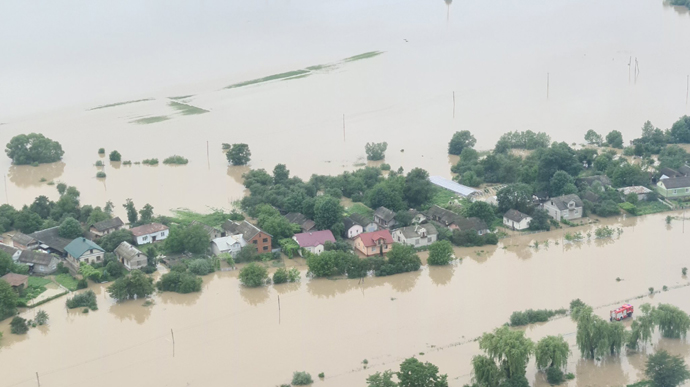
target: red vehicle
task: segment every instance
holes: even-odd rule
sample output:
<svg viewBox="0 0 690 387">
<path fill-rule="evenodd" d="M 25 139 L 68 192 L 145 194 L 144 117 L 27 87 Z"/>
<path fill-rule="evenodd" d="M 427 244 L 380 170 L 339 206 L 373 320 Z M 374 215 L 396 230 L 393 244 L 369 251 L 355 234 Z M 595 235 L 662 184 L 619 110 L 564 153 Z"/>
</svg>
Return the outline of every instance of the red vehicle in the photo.
<svg viewBox="0 0 690 387">
<path fill-rule="evenodd" d="M 622 306 L 617 309 L 611 311 L 610 314 L 610 321 L 617 320 L 615 321 L 620 321 L 629 317 L 632 317 L 634 309 L 632 305 L 628 304 L 623 304 Z"/>
</svg>

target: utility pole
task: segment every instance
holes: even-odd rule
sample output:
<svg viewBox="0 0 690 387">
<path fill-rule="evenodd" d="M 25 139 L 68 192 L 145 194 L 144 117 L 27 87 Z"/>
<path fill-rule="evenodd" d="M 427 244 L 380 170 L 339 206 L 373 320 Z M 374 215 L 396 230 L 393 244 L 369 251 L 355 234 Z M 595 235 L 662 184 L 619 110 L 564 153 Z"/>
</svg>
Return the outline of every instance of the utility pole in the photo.
<svg viewBox="0 0 690 387">
<path fill-rule="evenodd" d="M 39 377 L 38 372 L 36 372 L 36 376 L 38 387 L 40 387 L 40 381 Z"/>
<path fill-rule="evenodd" d="M 171 334 L 173 346 L 173 359 L 175 356 L 175 342 L 173 329 L 171 327 Z"/>
</svg>

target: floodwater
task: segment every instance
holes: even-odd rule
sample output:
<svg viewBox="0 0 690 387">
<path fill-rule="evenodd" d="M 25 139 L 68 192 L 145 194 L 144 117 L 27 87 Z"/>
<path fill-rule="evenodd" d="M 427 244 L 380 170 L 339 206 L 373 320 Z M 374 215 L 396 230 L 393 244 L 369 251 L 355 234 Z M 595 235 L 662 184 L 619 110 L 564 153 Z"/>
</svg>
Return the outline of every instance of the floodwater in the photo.
<svg viewBox="0 0 690 387">
<path fill-rule="evenodd" d="M 531 308 L 562 308 L 576 297 L 597 308 L 595 312 L 604 318 L 612 306 L 629 299 L 636 307 L 645 302 L 672 303 L 690 312 L 690 282 L 681 275 L 681 268 L 688 265 L 687 253 L 690 241 L 680 219 L 666 226 L 665 214 L 606 221 L 624 231 L 608 242 L 586 241 L 575 244 L 563 243 L 564 230 L 503 239 L 497 247 L 457 248 L 455 254 L 465 258 L 449 267 L 425 267 L 418 272 L 361 280 L 302 279 L 300 283 L 245 290 L 238 284 L 237 271 L 217 273 L 205 277 L 202 293 L 184 295 L 165 293 L 153 296 L 154 306 L 143 306 L 143 300 L 113 303 L 99 286 L 95 287 L 100 310 L 86 314 L 64 308 L 64 298 L 43 305 L 51 317 L 49 326 L 31 330 L 25 337 L 8 334 L 8 319 L 0 324 L 0 330 L 7 332 L 0 345 L 0 364 L 14 371 L 0 379 L 0 387 L 35 386 L 35 372 L 39 372 L 42 385 L 58 387 L 143 385 L 168 386 L 272 386 L 289 381 L 293 371 L 306 370 L 314 376 L 323 371 L 327 377 L 316 385 L 340 387 L 362 386 L 370 373 L 396 368 L 403 359 L 414 356 L 433 363 L 450 376 L 450 386 L 460 387 L 471 379 L 470 358 L 480 352 L 474 338 L 505 323 L 513 311 Z M 562 334 L 574 350 L 567 369 L 578 376 L 568 386 L 621 385 L 638 380 L 644 367 L 643 355 L 607 359 L 600 364 L 580 359 L 574 341 L 575 324 L 567 317 L 525 328 L 528 336 L 536 341 L 545 335 Z M 690 345 L 684 340 L 662 340 L 658 346 L 690 358 Z M 526 376 L 539 387 L 546 384 L 531 363 Z M 671 290 L 646 297 L 648 286 L 659 290 L 665 285 Z M 300 265 L 304 276 L 304 261 L 295 258 L 287 264 Z M 592 225 L 568 230 L 590 232 Z M 363 368 L 362 360 L 368 359 L 368 368 Z M 23 313 L 32 318 L 33 310 Z M 174 333 L 174 358 L 171 328 Z"/>
<path fill-rule="evenodd" d="M 160 214 L 181 206 L 201 211 L 214 207 L 226 207 L 244 195 L 240 176 L 249 167 L 228 167 L 220 143 L 248 142 L 252 152 L 251 168 L 270 168 L 282 162 L 295 174 L 307 179 L 312 173 L 336 174 L 364 163 L 364 143 L 371 141 L 388 141 L 387 161 L 394 168 L 425 167 L 431 174 L 450 176 L 447 141 L 455 130 L 469 129 L 477 136 L 479 149 L 489 149 L 504 132 L 511 130 L 547 131 L 553 139 L 580 143 L 588 128 L 604 133 L 617 128 L 627 140 L 637 135 L 646 119 L 665 129 L 690 109 L 686 101 L 687 77 L 690 59 L 690 16 L 683 9 L 666 6 L 659 0 L 512 1 L 496 3 L 477 0 L 446 2 L 392 1 L 272 0 L 268 1 L 142 2 L 130 0 L 106 5 L 59 1 L 37 7 L 21 2 L 4 3 L 0 23 L 0 49 L 5 54 L 0 70 L 0 145 L 19 133 L 40 132 L 60 142 L 66 152 L 62 163 L 37 167 L 12 167 L 8 158 L 0 157 L 0 168 L 6 176 L 0 197 L 19 207 L 42 193 L 56 199 L 57 193 L 48 181 L 61 181 L 79 187 L 84 202 L 97 205 L 112 199 L 118 210 L 128 197 L 139 206 L 150 202 Z M 182 167 L 106 164 L 107 179 L 96 179 L 97 148 L 118 149 L 124 160 L 161 159 L 178 153 L 191 161 Z"/>
</svg>

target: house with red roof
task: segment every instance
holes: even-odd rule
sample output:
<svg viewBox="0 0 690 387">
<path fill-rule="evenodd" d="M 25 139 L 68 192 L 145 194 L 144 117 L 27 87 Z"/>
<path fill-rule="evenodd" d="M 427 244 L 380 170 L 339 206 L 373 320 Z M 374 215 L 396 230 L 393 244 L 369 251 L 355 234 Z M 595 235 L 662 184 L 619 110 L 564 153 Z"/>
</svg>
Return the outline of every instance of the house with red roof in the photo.
<svg viewBox="0 0 690 387">
<path fill-rule="evenodd" d="M 322 230 L 320 231 L 313 231 L 296 234 L 292 237 L 299 245 L 303 249 L 317 255 L 323 252 L 325 248 L 324 247 L 325 242 L 330 242 L 335 243 L 335 238 L 330 230 Z"/>
<path fill-rule="evenodd" d="M 365 256 L 382 255 L 388 252 L 392 248 L 393 240 L 391 233 L 387 230 L 381 230 L 377 231 L 359 234 L 355 239 L 354 244 L 355 248 L 365 255 Z"/>
</svg>

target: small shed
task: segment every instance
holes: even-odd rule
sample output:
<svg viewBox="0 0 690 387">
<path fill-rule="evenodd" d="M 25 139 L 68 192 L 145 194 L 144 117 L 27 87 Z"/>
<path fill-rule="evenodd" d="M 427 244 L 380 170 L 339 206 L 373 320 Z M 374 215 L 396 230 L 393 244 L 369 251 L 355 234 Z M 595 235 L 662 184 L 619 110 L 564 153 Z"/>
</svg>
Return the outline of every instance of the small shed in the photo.
<svg viewBox="0 0 690 387">
<path fill-rule="evenodd" d="M 523 230 L 528 228 L 530 223 L 532 219 L 531 217 L 517 210 L 511 209 L 504 214 L 503 220 L 503 224 L 508 227 L 512 228 L 514 230 Z"/>
<path fill-rule="evenodd" d="M 643 186 L 632 186 L 628 187 L 619 188 L 618 191 L 626 198 L 629 194 L 633 193 L 637 195 L 639 201 L 647 200 L 647 195 L 653 191 L 648 188 Z"/>
<path fill-rule="evenodd" d="M 4 280 L 5 282 L 9 283 L 12 288 L 18 292 L 28 287 L 28 280 L 29 276 L 20 274 L 12 273 L 8 273 L 1 277 L 0 276 L 0 280 Z"/>
<path fill-rule="evenodd" d="M 122 264 L 129 270 L 140 269 L 147 266 L 148 262 L 147 256 L 139 250 L 124 240 L 114 251 L 115 254 Z"/>
</svg>

